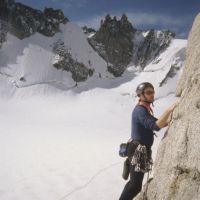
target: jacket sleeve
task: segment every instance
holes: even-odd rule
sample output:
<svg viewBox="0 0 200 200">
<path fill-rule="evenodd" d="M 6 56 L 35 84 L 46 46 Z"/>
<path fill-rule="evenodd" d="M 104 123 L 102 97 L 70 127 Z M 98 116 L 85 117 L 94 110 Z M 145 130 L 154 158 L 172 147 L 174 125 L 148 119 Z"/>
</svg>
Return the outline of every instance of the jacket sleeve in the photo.
<svg viewBox="0 0 200 200">
<path fill-rule="evenodd" d="M 159 131 L 160 129 L 157 125 L 156 123 L 157 119 L 158 118 L 156 118 L 150 114 L 148 112 L 145 108 L 141 108 L 138 113 L 138 120 L 141 125 L 148 129 L 150 129 L 154 131 Z"/>
</svg>

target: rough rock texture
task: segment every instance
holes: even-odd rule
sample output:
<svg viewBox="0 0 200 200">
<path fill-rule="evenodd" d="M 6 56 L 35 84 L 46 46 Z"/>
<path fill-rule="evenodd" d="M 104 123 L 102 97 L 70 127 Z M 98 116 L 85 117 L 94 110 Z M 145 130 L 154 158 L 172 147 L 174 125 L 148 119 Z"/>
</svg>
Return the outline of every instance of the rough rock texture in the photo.
<svg viewBox="0 0 200 200">
<path fill-rule="evenodd" d="M 8 30 L 7 24 L 0 20 L 0 48 L 1 48 L 3 43 L 5 42 L 7 38 L 7 34 Z"/>
<path fill-rule="evenodd" d="M 163 51 L 169 46 L 172 39 L 173 38 L 175 37 L 175 33 L 172 32 L 168 30 L 166 31 L 159 31 L 151 29 L 152 30 L 145 31 L 137 30 L 135 34 L 133 40 L 133 62 L 136 66 L 140 65 L 143 69 L 147 65 Z"/>
<path fill-rule="evenodd" d="M 62 40 L 58 40 L 57 42 L 53 44 L 53 52 L 58 56 L 58 60 L 53 65 L 58 69 L 62 69 L 68 71 L 69 71 L 72 73 L 72 77 L 75 82 L 79 82 L 84 81 L 90 76 L 92 76 L 94 72 L 94 69 L 87 67 L 82 63 L 78 62 L 78 61 L 73 59 L 70 53 Z M 88 65 L 90 64 L 89 62 Z"/>
<path fill-rule="evenodd" d="M 188 45 L 186 53 L 186 59 L 183 72 L 178 84 L 177 91 L 177 95 L 180 96 L 180 103 L 173 113 L 172 121 L 159 147 L 154 168 L 154 179 L 150 182 L 147 194 L 149 200 L 200 200 L 200 131 L 200 13 L 196 18 L 189 36 Z M 140 200 L 142 199 L 142 193 L 135 199 Z"/>
<path fill-rule="evenodd" d="M 99 54 L 103 59 L 107 61 L 107 65 L 108 71 L 112 73 L 115 77 L 121 76 L 126 69 L 129 64 L 131 63 L 137 66 L 141 66 L 143 68 L 164 50 L 168 47 L 171 41 L 175 36 L 174 32 L 169 31 L 165 31 L 147 30 L 149 31 L 136 30 L 129 21 L 126 15 L 124 13 L 119 21 L 116 17 L 112 18 L 108 14 L 101 22 L 101 26 L 99 30 L 91 37 L 87 39 L 91 45 Z"/>
<path fill-rule="evenodd" d="M 51 8 L 45 8 L 43 12 L 32 8 L 20 3 L 17 3 L 13 0 L 1 0 L 0 5 L 0 21 L 6 22 L 8 26 L 9 30 L 9 32 L 21 39 L 28 37 L 36 32 L 38 32 L 46 36 L 52 36 L 59 31 L 59 24 L 62 23 L 67 23 L 69 20 L 65 17 L 63 13 L 60 9 L 56 10 Z"/>
<path fill-rule="evenodd" d="M 126 67 L 130 62 L 132 57 L 133 45 L 132 41 L 133 35 L 136 30 L 132 26 L 127 17 L 124 13 L 119 21 L 116 17 L 112 18 L 108 15 L 106 16 L 104 22 L 102 19 L 101 23 L 101 27 L 100 28 L 93 37 L 88 39 L 88 40 L 91 45 L 99 54 L 101 56 L 107 61 L 108 65 L 108 71 L 115 75 L 115 76 L 119 76 L 123 73 L 126 68 Z"/>
</svg>

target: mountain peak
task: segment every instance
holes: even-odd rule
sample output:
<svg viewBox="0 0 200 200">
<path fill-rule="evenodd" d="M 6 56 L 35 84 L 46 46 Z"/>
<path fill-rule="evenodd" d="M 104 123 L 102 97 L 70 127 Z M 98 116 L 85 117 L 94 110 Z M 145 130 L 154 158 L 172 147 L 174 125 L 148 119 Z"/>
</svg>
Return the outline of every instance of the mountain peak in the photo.
<svg viewBox="0 0 200 200">
<path fill-rule="evenodd" d="M 109 13 L 105 16 L 105 20 L 101 20 L 101 25 L 100 29 L 103 28 L 107 28 L 112 32 L 110 33 L 114 32 L 113 33 L 121 31 L 122 32 L 125 34 L 128 30 L 129 34 L 130 32 L 134 32 L 135 30 L 132 25 L 129 21 L 127 16 L 125 15 L 127 14 L 123 14 L 120 20 L 117 20 L 117 17 L 115 16 L 112 18 Z"/>
<path fill-rule="evenodd" d="M 1 2 L 0 11 L 0 20 L 2 24 L 4 22 L 8 24 L 8 31 L 12 34 L 16 36 L 21 39 L 28 37 L 33 34 L 37 32 L 38 32 L 46 36 L 52 36 L 59 31 L 59 27 L 60 23 L 66 23 L 69 21 L 65 16 L 61 9 L 45 8 L 43 12 L 20 3 L 15 3 L 15 1 L 13 0 L 4 0 Z"/>
<path fill-rule="evenodd" d="M 164 50 L 168 47 L 171 41 L 176 35 L 169 31 L 157 31 L 152 29 L 147 31 L 136 30 L 129 21 L 127 16 L 124 13 L 119 21 L 114 15 L 113 19 L 109 14 L 106 15 L 104 20 L 101 20 L 101 25 L 99 30 L 92 37 L 88 38 L 89 41 L 92 46 L 107 62 L 108 71 L 117 77 L 122 75 L 128 65 L 132 62 L 135 66 L 139 66 L 143 68 L 153 60 L 157 56 Z"/>
</svg>

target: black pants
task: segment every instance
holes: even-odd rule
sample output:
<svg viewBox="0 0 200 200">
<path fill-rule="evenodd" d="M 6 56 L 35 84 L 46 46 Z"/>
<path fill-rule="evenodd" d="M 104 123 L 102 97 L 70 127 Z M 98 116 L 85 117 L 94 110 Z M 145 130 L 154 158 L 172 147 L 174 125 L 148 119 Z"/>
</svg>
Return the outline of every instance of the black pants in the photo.
<svg viewBox="0 0 200 200">
<path fill-rule="evenodd" d="M 122 193 L 119 200 L 131 200 L 141 191 L 143 178 L 144 177 L 144 173 L 140 172 L 135 172 L 134 166 L 131 166 L 130 173 L 130 179 L 128 183 L 126 184 Z"/>
<path fill-rule="evenodd" d="M 130 164 L 130 179 L 125 186 L 123 190 L 119 200 L 131 200 L 140 192 L 142 188 L 142 184 L 144 176 L 144 173 L 140 172 L 136 172 L 134 166 Z M 131 162 L 133 154 L 134 154 L 135 149 L 136 149 L 138 144 L 133 142 L 132 141 L 129 145 L 128 149 L 128 153 L 129 163 Z"/>
</svg>

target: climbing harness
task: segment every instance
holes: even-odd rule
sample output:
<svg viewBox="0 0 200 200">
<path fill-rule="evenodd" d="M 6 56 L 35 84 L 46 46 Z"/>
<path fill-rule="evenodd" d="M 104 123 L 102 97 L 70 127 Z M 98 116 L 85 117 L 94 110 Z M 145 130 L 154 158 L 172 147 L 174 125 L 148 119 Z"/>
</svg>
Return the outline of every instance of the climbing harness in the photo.
<svg viewBox="0 0 200 200">
<path fill-rule="evenodd" d="M 153 162 L 151 158 L 148 157 L 147 150 L 146 146 L 144 145 L 139 144 L 136 149 L 133 156 L 130 164 L 135 166 L 135 171 L 140 172 L 146 173 L 147 171 L 147 181 L 145 189 L 143 195 L 143 200 L 147 200 L 147 194 L 149 179 L 149 174 L 152 169 Z"/>
<path fill-rule="evenodd" d="M 131 163 L 131 164 L 135 166 L 135 171 L 140 172 L 146 173 L 147 172 L 151 171 L 152 167 L 152 165 L 153 163 L 151 158 L 148 158 L 146 146 L 144 145 L 139 144 L 136 149 L 132 158 Z"/>
</svg>

